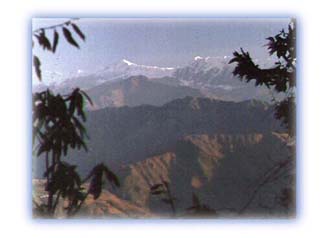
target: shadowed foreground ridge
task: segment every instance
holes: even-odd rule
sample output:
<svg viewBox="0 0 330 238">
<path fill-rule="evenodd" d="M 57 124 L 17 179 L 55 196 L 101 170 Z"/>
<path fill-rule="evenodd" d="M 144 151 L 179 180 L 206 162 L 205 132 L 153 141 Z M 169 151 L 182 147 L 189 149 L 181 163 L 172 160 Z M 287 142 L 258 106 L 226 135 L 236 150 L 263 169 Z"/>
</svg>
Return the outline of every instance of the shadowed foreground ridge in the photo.
<svg viewBox="0 0 330 238">
<path fill-rule="evenodd" d="M 216 215 L 222 217 L 242 216 L 281 217 L 293 216 L 295 211 L 294 196 L 294 160 L 292 156 L 294 148 L 286 132 L 273 117 L 273 108 L 266 104 L 256 101 L 248 101 L 237 103 L 220 101 L 212 99 L 187 97 L 183 99 L 178 99 L 159 107 L 147 105 L 132 107 L 108 108 L 89 112 L 87 126 L 90 138 L 87 145 L 89 149 L 88 153 L 75 152 L 68 155 L 82 173 L 87 173 L 88 169 L 98 163 L 103 162 L 110 166 L 118 176 L 123 186 L 112 192 L 105 192 L 100 201 L 89 201 L 82 211 L 86 217 L 98 214 L 102 216 L 137 217 L 166 217 L 171 215 L 171 209 L 160 197 L 150 195 L 150 187 L 163 181 L 167 181 L 175 198 L 176 217 L 186 217 L 188 208 L 192 206 L 192 196 L 198 197 L 201 202 L 216 211 Z M 279 171 L 278 166 L 285 166 Z"/>
</svg>

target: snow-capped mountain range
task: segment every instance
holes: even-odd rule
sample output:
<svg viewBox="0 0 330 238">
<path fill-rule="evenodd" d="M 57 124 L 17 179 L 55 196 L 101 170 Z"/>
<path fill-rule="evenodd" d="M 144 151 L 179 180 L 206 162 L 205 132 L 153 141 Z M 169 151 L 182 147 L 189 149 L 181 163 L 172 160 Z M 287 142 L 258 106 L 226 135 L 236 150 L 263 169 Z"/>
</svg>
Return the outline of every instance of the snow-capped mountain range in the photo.
<svg viewBox="0 0 330 238">
<path fill-rule="evenodd" d="M 58 88 L 62 88 L 79 87 L 87 89 L 94 86 L 99 85 L 105 82 L 122 80 L 132 76 L 142 75 L 151 78 L 173 77 L 178 79 L 178 84 L 197 87 L 198 85 L 193 82 L 195 77 L 203 75 L 215 77 L 215 74 L 221 74 L 224 70 L 227 74 L 228 68 L 233 68 L 226 63 L 228 63 L 227 56 L 223 57 L 204 57 L 197 56 L 185 66 L 181 67 L 164 67 L 141 65 L 132 62 L 126 59 L 124 59 L 114 64 L 112 64 L 94 72 L 89 74 L 84 73 L 80 70 L 72 77 L 63 81 L 60 74 L 54 77 L 46 72 L 45 78 L 44 82 L 40 83 L 34 85 L 34 90 L 45 87 Z M 208 82 L 199 79 L 199 85 L 202 81 L 206 84 Z"/>
<path fill-rule="evenodd" d="M 232 73 L 234 68 L 234 65 L 227 64 L 230 60 L 228 56 L 220 57 L 205 57 L 197 56 L 187 65 L 176 69 L 172 76 L 178 80 L 182 85 L 188 86 L 196 88 L 221 88 L 226 90 L 230 90 L 234 88 L 234 87 L 238 87 L 237 83 L 240 84 L 239 80 L 234 80 L 235 78 Z"/>
<path fill-rule="evenodd" d="M 250 99 L 264 99 L 269 96 L 269 91 L 262 88 L 257 88 L 252 84 L 248 84 L 240 80 L 232 74 L 235 64 L 228 64 L 230 56 L 212 57 L 206 57 L 196 56 L 184 66 L 176 67 L 164 67 L 141 65 L 137 64 L 125 59 L 89 74 L 82 72 L 77 73 L 75 77 L 49 84 L 43 83 L 33 87 L 34 92 L 43 90 L 47 87 L 57 92 L 66 93 L 77 87 L 86 90 L 90 90 L 96 87 L 103 85 L 111 90 L 115 87 L 113 83 L 121 82 L 126 83 L 136 76 L 144 76 L 148 81 L 177 87 L 183 86 L 199 90 L 205 96 L 224 100 L 235 101 L 240 101 Z"/>
<path fill-rule="evenodd" d="M 94 73 L 95 77 L 96 75 L 98 76 L 100 81 L 106 81 L 111 80 L 122 79 L 127 78 L 131 76 L 143 75 L 149 78 L 159 78 L 172 75 L 175 70 L 175 68 L 154 66 L 140 65 L 129 61 L 125 59 L 124 59 L 119 62 L 112 65 L 106 67 L 100 71 Z"/>
</svg>

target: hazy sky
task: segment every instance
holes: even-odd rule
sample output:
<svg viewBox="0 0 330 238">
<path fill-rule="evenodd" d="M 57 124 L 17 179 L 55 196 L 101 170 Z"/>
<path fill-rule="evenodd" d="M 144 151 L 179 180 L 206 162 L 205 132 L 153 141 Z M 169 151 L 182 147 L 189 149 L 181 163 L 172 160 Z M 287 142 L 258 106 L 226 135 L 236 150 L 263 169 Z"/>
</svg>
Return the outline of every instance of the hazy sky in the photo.
<svg viewBox="0 0 330 238">
<path fill-rule="evenodd" d="M 216 19 L 212 18 L 196 19 L 112 19 L 80 19 L 75 22 L 86 35 L 86 42 L 82 42 L 78 36 L 74 35 L 81 47 L 79 50 L 64 42 L 65 38 L 60 36 L 59 45 L 56 54 L 51 54 L 35 47 L 34 53 L 38 55 L 42 62 L 42 69 L 45 75 L 50 72 L 60 74 L 64 78 L 74 75 L 78 71 L 93 72 L 119 60 L 126 59 L 138 64 L 163 66 L 172 67 L 185 65 L 196 56 L 217 56 L 232 55 L 233 51 L 242 47 L 258 58 L 263 59 L 267 57 L 267 50 L 262 46 L 266 43 L 265 38 L 278 33 L 282 28 L 286 28 L 289 22 L 287 18 L 258 19 L 248 18 Z M 33 19 L 31 29 L 58 24 L 68 19 L 47 19 Z M 52 39 L 53 31 L 47 31 L 47 35 Z"/>
</svg>

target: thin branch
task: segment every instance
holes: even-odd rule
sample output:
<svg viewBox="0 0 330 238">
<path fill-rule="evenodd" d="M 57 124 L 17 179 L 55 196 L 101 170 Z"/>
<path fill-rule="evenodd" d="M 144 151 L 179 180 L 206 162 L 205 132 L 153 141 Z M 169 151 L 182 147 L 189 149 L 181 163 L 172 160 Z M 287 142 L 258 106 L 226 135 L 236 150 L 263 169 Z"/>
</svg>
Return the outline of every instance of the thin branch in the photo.
<svg viewBox="0 0 330 238">
<path fill-rule="evenodd" d="M 63 26 L 68 25 L 73 21 L 80 19 L 78 18 L 71 18 L 71 19 L 62 23 L 46 27 L 43 27 L 33 30 L 33 33 L 35 33 L 45 30 L 54 29 L 58 27 L 62 27 Z"/>
<path fill-rule="evenodd" d="M 174 203 L 174 197 L 173 197 L 170 189 L 168 185 L 166 183 L 165 185 L 167 189 L 167 195 L 170 202 L 171 207 L 173 214 L 174 217 L 176 214 L 176 209 Z"/>
<path fill-rule="evenodd" d="M 55 201 L 53 205 L 53 209 L 52 212 L 55 213 L 56 208 L 59 201 L 60 196 L 61 192 L 59 191 L 57 194 Z"/>
<path fill-rule="evenodd" d="M 270 182 L 272 182 L 279 178 L 278 174 L 280 173 L 282 169 L 289 165 L 290 165 L 290 158 L 284 162 L 280 161 L 281 162 L 277 164 L 267 171 L 266 171 L 265 175 L 265 179 L 257 185 L 255 189 L 253 190 L 252 194 L 248 200 L 245 204 L 240 210 L 239 208 L 239 214 L 243 213 L 248 206 L 252 203 L 255 197 L 258 193 L 261 188 L 265 185 Z M 282 173 L 281 175 L 285 174 L 286 173 Z"/>
<path fill-rule="evenodd" d="M 75 215 L 80 209 L 82 205 L 86 199 L 89 194 L 90 193 L 86 193 L 84 197 L 80 202 L 75 208 L 73 206 L 72 208 L 72 204 L 70 207 L 67 214 L 69 215 L 67 216 L 71 216 L 70 217 Z"/>
</svg>

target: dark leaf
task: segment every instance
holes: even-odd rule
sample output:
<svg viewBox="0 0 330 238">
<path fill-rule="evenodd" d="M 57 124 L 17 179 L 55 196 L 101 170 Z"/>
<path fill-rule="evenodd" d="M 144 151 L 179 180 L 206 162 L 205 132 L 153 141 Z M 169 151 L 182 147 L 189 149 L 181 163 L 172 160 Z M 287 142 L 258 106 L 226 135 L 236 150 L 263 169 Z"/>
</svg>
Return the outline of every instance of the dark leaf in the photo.
<svg viewBox="0 0 330 238">
<path fill-rule="evenodd" d="M 78 26 L 73 23 L 71 23 L 71 25 L 76 33 L 80 36 L 81 39 L 85 41 L 85 36 L 78 27 Z"/>
<path fill-rule="evenodd" d="M 46 177 L 50 174 L 54 172 L 55 166 L 56 165 L 54 165 L 50 166 L 44 173 L 43 176 Z"/>
<path fill-rule="evenodd" d="M 119 187 L 120 185 L 119 180 L 116 175 L 105 166 L 104 165 L 104 170 L 106 177 L 107 178 L 109 182 L 113 183 L 115 186 Z"/>
<path fill-rule="evenodd" d="M 52 49 L 51 45 L 48 39 L 45 34 L 45 32 L 43 29 L 39 34 L 38 36 L 38 34 L 34 34 L 34 35 L 38 40 L 39 45 L 45 50 L 45 49 L 51 51 Z"/>
<path fill-rule="evenodd" d="M 86 193 L 80 192 L 81 191 L 77 192 L 76 197 L 78 200 L 83 201 L 85 199 L 86 195 Z"/>
<path fill-rule="evenodd" d="M 88 149 L 85 142 L 79 137 L 76 138 L 77 142 L 78 149 L 80 149 L 81 145 L 83 147 L 85 151 L 88 151 Z"/>
<path fill-rule="evenodd" d="M 162 181 L 167 190 L 169 190 L 169 183 L 166 181 Z"/>
<path fill-rule="evenodd" d="M 70 173 L 69 174 L 70 176 L 73 180 L 75 184 L 79 187 L 81 186 L 81 179 L 78 173 L 77 173 L 75 169 L 76 169 L 76 166 L 70 166 L 70 171 L 69 171 Z"/>
<path fill-rule="evenodd" d="M 42 80 L 41 69 L 40 70 L 41 64 L 41 63 L 38 57 L 34 55 L 33 58 L 33 63 L 35 70 L 37 76 L 40 81 Z"/>
<path fill-rule="evenodd" d="M 155 190 L 163 186 L 163 184 L 156 184 L 152 186 L 151 186 L 150 190 Z"/>
<path fill-rule="evenodd" d="M 39 157 L 42 153 L 47 152 L 50 150 L 50 146 L 49 142 L 45 142 L 45 143 L 40 145 L 38 150 L 37 153 L 37 157 Z"/>
<path fill-rule="evenodd" d="M 83 181 L 83 183 L 87 181 L 95 175 L 93 174 L 99 173 L 101 171 L 102 173 L 102 164 L 99 164 L 95 166 L 86 177 Z"/>
<path fill-rule="evenodd" d="M 80 93 L 84 95 L 83 96 L 87 99 L 91 106 L 92 104 L 93 106 L 93 103 L 91 99 L 88 95 L 87 93 L 82 90 L 80 90 Z"/>
<path fill-rule="evenodd" d="M 79 131 L 81 137 L 84 138 L 82 137 L 87 136 L 85 127 L 84 127 L 81 123 L 76 117 L 72 117 L 73 120 L 75 125 Z"/>
<path fill-rule="evenodd" d="M 151 191 L 151 194 L 156 195 L 164 193 L 164 191 L 162 190 L 157 190 L 155 191 Z"/>
<path fill-rule="evenodd" d="M 72 36 L 71 32 L 65 27 L 62 28 L 63 32 L 63 33 L 67 41 L 72 45 L 78 48 L 79 49 L 80 47 L 79 46 Z"/>
<path fill-rule="evenodd" d="M 54 31 L 53 43 L 52 52 L 55 53 L 56 49 L 58 44 L 59 36 L 58 32 L 55 30 Z"/>
<path fill-rule="evenodd" d="M 69 111 L 70 115 L 73 115 L 75 110 L 75 98 L 73 98 L 75 97 L 71 98 L 69 105 Z"/>
<path fill-rule="evenodd" d="M 102 189 L 102 171 L 96 171 L 93 175 L 88 191 L 89 194 L 93 195 L 94 199 L 96 199 L 100 196 Z"/>
</svg>

